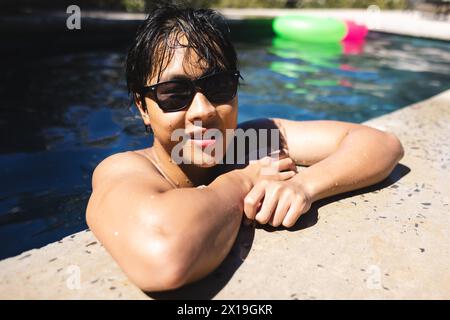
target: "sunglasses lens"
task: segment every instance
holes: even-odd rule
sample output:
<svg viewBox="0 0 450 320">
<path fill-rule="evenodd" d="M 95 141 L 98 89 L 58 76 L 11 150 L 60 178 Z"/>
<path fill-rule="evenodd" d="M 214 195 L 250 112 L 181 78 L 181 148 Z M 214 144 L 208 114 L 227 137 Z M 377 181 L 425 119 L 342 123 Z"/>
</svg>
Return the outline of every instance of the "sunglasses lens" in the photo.
<svg viewBox="0 0 450 320">
<path fill-rule="evenodd" d="M 190 80 L 178 80 L 160 83 L 154 86 L 153 93 L 160 108 L 164 111 L 176 111 L 181 110 L 188 106 L 192 100 L 196 91 L 194 86 L 200 87 L 203 93 L 211 103 L 221 104 L 228 102 L 234 98 L 236 94 L 239 81 L 239 73 L 235 72 L 222 72 L 206 76 L 195 81 L 195 85 Z"/>
<path fill-rule="evenodd" d="M 225 103 L 230 101 L 236 95 L 238 82 L 238 76 L 233 73 L 228 73 L 219 73 L 203 79 L 202 84 L 202 90 L 210 102 L 215 103 Z"/>
<path fill-rule="evenodd" d="M 188 83 L 180 82 L 168 82 L 164 83 L 157 87 L 156 92 L 158 103 L 161 108 L 166 111 L 170 111 L 177 110 L 181 109 L 187 105 L 193 96 L 193 92 Z"/>
</svg>

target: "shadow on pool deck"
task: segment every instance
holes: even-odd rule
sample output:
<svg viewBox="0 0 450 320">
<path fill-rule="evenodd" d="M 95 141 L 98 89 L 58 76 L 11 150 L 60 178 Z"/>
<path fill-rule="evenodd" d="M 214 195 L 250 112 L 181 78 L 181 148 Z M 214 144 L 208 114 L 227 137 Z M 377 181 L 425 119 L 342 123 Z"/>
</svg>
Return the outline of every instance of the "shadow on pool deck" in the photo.
<svg viewBox="0 0 450 320">
<path fill-rule="evenodd" d="M 203 299 L 212 299 L 222 290 L 242 264 L 249 253 L 254 239 L 255 229 L 253 226 L 248 227 L 242 226 L 239 231 L 235 244 L 229 254 L 221 265 L 213 272 L 205 278 L 193 283 L 178 289 L 164 292 L 148 292 L 146 293 L 150 298 L 163 300 L 182 299 L 188 300 Z M 404 165 L 398 164 L 387 178 L 380 182 L 371 186 L 319 200 L 313 204 L 308 212 L 303 215 L 292 228 L 286 230 L 284 227 L 275 228 L 268 225 L 258 225 L 256 228 L 263 229 L 268 232 L 281 231 L 291 232 L 298 231 L 314 226 L 318 220 L 318 210 L 322 207 L 331 203 L 362 194 L 375 192 L 393 185 L 409 173 L 411 169 Z"/>
</svg>

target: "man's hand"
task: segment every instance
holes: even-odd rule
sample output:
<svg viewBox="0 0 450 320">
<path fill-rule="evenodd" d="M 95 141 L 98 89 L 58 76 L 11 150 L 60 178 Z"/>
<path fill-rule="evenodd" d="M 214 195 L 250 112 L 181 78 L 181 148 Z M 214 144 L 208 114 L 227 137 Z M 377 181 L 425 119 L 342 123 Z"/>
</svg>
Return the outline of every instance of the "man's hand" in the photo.
<svg viewBox="0 0 450 320">
<path fill-rule="evenodd" d="M 252 182 L 252 186 L 256 185 L 260 181 L 265 180 L 269 180 L 280 181 L 289 179 L 293 177 L 297 172 L 297 168 L 293 160 L 287 156 L 282 158 L 274 158 L 267 156 L 258 160 L 252 160 L 249 164 L 244 170 Z"/>
<path fill-rule="evenodd" d="M 297 221 L 301 215 L 309 210 L 312 202 L 311 197 L 298 179 L 292 179 L 280 181 L 274 180 L 262 179 L 256 183 L 252 189 L 247 195 L 244 201 L 244 212 L 246 220 L 255 220 L 261 224 L 269 224 L 275 227 L 282 225 L 288 228 L 293 226 Z"/>
</svg>

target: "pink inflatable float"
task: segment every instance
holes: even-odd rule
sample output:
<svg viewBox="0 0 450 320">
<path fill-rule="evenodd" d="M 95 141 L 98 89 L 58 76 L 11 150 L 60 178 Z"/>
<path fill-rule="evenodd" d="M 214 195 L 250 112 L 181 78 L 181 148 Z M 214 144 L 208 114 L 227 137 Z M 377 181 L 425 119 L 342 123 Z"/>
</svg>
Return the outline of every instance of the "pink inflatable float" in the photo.
<svg viewBox="0 0 450 320">
<path fill-rule="evenodd" d="M 344 38 L 343 37 L 343 41 L 352 42 L 359 42 L 363 41 L 366 36 L 368 32 L 368 31 L 367 27 L 363 25 L 357 24 L 353 21 L 345 20 L 345 21 L 347 32 Z"/>
</svg>

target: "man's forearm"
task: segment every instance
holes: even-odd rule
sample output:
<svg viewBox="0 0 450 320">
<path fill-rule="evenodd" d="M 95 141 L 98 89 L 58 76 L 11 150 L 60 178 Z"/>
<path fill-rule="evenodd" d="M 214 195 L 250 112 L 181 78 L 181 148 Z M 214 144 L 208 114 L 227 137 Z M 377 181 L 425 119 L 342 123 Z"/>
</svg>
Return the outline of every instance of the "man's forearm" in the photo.
<svg viewBox="0 0 450 320">
<path fill-rule="evenodd" d="M 306 189 L 313 201 L 344 192 L 357 189 L 371 185 L 380 181 L 388 176 L 403 155 L 403 149 L 400 143 L 396 137 L 390 134 L 382 133 L 374 134 L 373 130 L 359 129 L 350 132 L 342 141 L 339 148 L 332 154 L 323 160 L 300 171 L 298 175 L 293 178 L 301 183 Z"/>
</svg>

